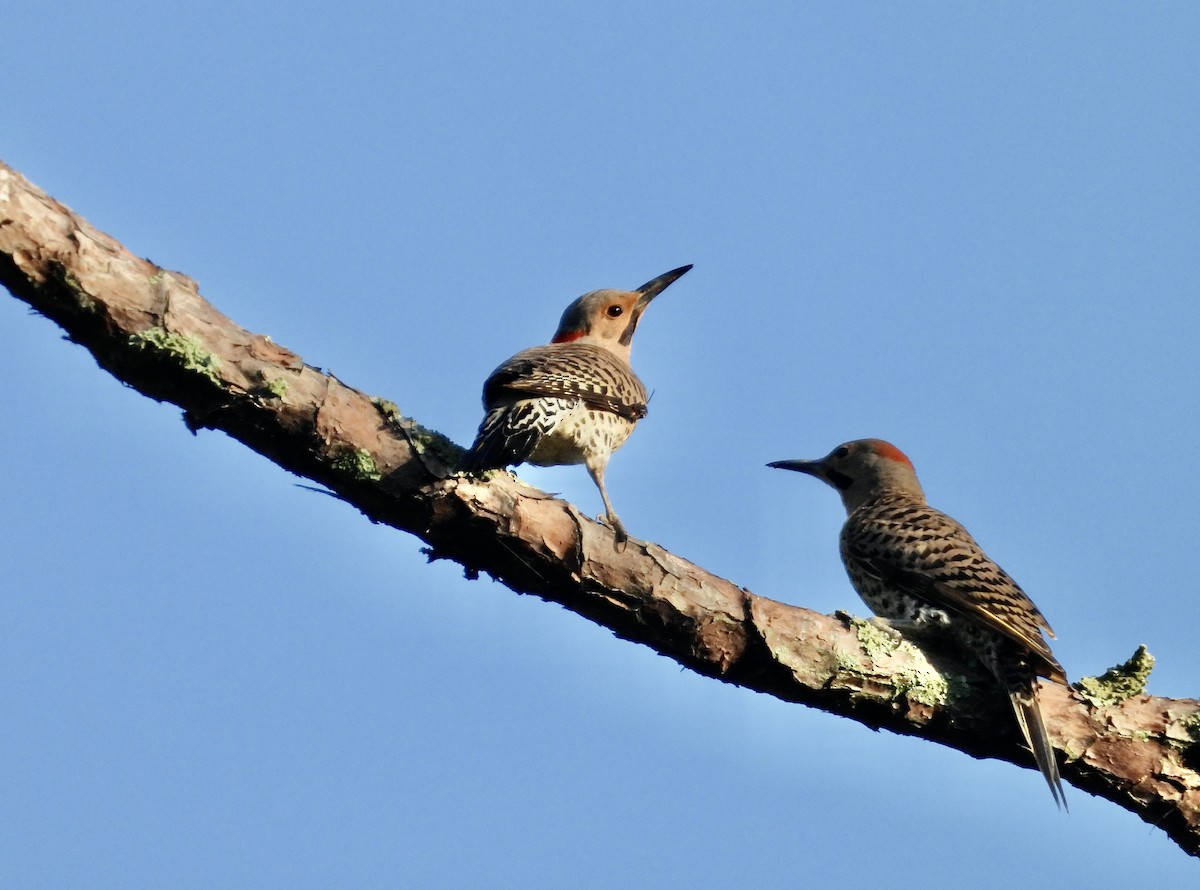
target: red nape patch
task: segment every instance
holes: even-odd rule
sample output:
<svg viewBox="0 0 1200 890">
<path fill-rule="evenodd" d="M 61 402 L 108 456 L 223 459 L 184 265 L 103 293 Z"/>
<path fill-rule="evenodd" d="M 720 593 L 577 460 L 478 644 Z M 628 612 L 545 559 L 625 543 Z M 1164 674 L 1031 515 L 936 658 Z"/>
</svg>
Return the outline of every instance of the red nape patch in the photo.
<svg viewBox="0 0 1200 890">
<path fill-rule="evenodd" d="M 912 467 L 912 463 L 910 459 L 894 445 L 885 441 L 878 440 L 874 450 L 878 455 Z"/>
<path fill-rule="evenodd" d="M 584 332 L 579 330 L 573 330 L 555 334 L 551 342 L 555 344 L 567 343 L 579 339 L 584 336 Z"/>
</svg>

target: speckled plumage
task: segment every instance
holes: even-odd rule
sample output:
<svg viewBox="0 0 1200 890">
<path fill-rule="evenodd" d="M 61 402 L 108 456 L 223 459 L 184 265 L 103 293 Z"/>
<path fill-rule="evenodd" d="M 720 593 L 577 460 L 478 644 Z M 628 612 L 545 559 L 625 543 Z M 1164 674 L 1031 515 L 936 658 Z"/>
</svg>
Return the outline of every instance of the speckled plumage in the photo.
<svg viewBox="0 0 1200 890">
<path fill-rule="evenodd" d="M 1064 682 L 1065 678 L 1041 632 L 1053 632 L 1039 610 L 1010 576 L 987 556 L 961 523 L 910 495 L 882 492 L 849 515 L 840 535 L 841 556 L 856 590 L 876 615 L 901 620 L 959 624 L 973 647 L 985 641 L 989 650 L 1004 639 L 1019 649 L 1038 675 Z"/>
<path fill-rule="evenodd" d="M 642 312 L 661 291 L 692 267 L 684 266 L 656 278 L 634 291 L 601 290 L 585 294 L 566 308 L 552 343 L 523 350 L 496 368 L 483 385 L 484 417 L 474 443 L 459 468 L 467 473 L 525 463 L 546 466 L 584 464 L 598 488 L 619 546 L 628 537 L 608 498 L 603 475 L 612 453 L 624 443 L 647 410 L 648 392 L 629 364 L 632 337 Z"/>
<path fill-rule="evenodd" d="M 525 349 L 499 366 L 485 382 L 483 401 L 487 412 L 463 469 L 473 470 L 527 463 L 543 466 L 606 463 L 612 453 L 624 443 L 646 411 L 647 390 L 628 364 L 613 352 L 590 343 L 570 342 Z"/>
<path fill-rule="evenodd" d="M 810 473 L 840 490 L 848 513 L 840 538 L 841 555 L 854 588 L 875 614 L 900 624 L 913 623 L 946 636 L 975 657 L 994 675 L 1010 698 L 1019 726 L 1057 802 L 1065 805 L 1058 769 L 1039 708 L 1037 676 L 1065 684 L 1066 676 L 1042 634 L 1054 635 L 1042 614 L 1016 582 L 986 554 L 964 527 L 950 516 L 928 506 L 909 460 L 893 446 L 879 440 L 861 440 L 841 446 L 821 461 L 782 461 L 771 465 Z"/>
</svg>

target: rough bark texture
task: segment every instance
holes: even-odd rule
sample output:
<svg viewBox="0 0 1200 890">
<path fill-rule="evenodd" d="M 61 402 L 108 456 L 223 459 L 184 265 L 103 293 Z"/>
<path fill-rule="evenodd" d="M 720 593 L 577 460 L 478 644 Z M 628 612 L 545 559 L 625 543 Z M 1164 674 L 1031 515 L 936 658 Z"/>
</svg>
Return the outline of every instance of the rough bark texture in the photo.
<svg viewBox="0 0 1200 890">
<path fill-rule="evenodd" d="M 58 324 L 109 372 L 150 397 L 179 404 L 190 427 L 222 430 L 280 465 L 324 485 L 372 519 L 414 534 L 428 544 L 430 557 L 460 562 L 470 577 L 485 571 L 513 589 L 560 603 L 625 638 L 645 644 L 702 674 L 841 715 L 870 726 L 936 741 L 970 754 L 1031 766 L 1005 702 L 989 679 L 953 653 L 922 651 L 857 619 L 821 614 L 760 597 L 648 542 L 634 540 L 618 553 L 611 530 L 583 516 L 575 507 L 497 472 L 484 479 L 452 475 L 459 447 L 401 414 L 394 405 L 355 390 L 262 335 L 245 331 L 200 297 L 195 281 L 136 257 L 6 166 L 0 163 L 0 283 Z M 1145 659 L 1080 691 L 1057 685 L 1043 686 L 1043 711 L 1054 745 L 1064 756 L 1063 778 L 1080 789 L 1107 798 L 1167 832 L 1188 854 L 1200 854 L 1200 701 L 1143 695 Z"/>
</svg>

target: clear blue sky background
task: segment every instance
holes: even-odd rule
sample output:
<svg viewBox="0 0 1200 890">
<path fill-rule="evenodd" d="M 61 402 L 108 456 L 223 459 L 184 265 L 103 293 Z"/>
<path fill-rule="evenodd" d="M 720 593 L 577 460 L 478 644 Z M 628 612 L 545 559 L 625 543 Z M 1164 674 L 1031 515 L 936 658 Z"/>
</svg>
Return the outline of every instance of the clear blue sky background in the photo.
<svg viewBox="0 0 1200 890">
<path fill-rule="evenodd" d="M 849 437 L 885 436 L 912 455 L 932 502 L 961 519 L 1029 592 L 1060 633 L 1055 650 L 1071 677 L 1099 673 L 1146 643 L 1158 660 L 1152 693 L 1197 697 L 1198 359 L 1200 268 L 1200 7 L 1192 3 L 948 4 L 636 3 L 162 4 L 24 3 L 6 11 L 0 70 L 0 156 L 138 254 L 192 275 L 223 312 L 465 444 L 475 432 L 481 379 L 516 349 L 547 341 L 566 302 L 594 287 L 631 287 L 687 261 L 696 268 L 652 306 L 636 339 L 633 364 L 655 393 L 650 415 L 610 467 L 609 487 L 628 528 L 764 595 L 822 610 L 862 610 L 835 552 L 842 507 L 818 482 L 764 468 L 767 460 L 821 455 Z M 416 539 L 370 523 L 217 432 L 187 433 L 177 411 L 121 387 L 51 324 L 0 298 L 0 371 L 6 380 L 0 551 L 0 884 L 10 887 L 368 886 L 469 887 L 946 886 L 968 868 L 975 887 L 1186 885 L 1198 868 L 1159 832 L 1110 804 L 1068 787 L 1070 816 L 1056 811 L 1038 774 L 885 733 L 698 677 L 559 608 L 423 560 Z M 522 470 L 522 478 L 599 513 L 599 498 L 581 468 Z"/>
</svg>

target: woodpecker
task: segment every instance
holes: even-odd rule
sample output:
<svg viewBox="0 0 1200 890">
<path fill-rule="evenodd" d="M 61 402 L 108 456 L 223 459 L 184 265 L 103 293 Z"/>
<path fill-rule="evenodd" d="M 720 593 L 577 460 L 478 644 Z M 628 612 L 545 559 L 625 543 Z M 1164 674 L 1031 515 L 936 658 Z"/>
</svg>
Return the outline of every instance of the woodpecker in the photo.
<svg viewBox="0 0 1200 890">
<path fill-rule="evenodd" d="M 840 553 L 852 585 L 871 610 L 897 629 L 945 634 L 965 650 L 974 654 L 997 679 L 1009 698 L 1025 740 L 1059 807 L 1066 807 L 1058 769 L 1038 703 L 1038 676 L 1066 684 L 1066 675 L 1041 633 L 1055 636 L 1043 615 L 1016 582 L 983 551 L 966 529 L 953 518 L 928 506 L 911 461 L 896 446 L 876 438 L 845 442 L 821 460 L 783 460 L 767 466 L 806 473 L 827 483 L 839 492 L 848 515 L 840 536 Z"/>
<path fill-rule="evenodd" d="M 585 294 L 566 307 L 551 343 L 521 351 L 497 367 L 485 381 L 482 396 L 485 413 L 474 443 L 458 469 L 472 473 L 524 463 L 552 466 L 583 463 L 598 489 L 619 548 L 629 538 L 609 499 L 604 480 L 605 469 L 612 453 L 623 444 L 647 410 L 648 393 L 629 364 L 633 335 L 644 310 L 656 296 L 693 267 L 689 264 L 660 275 L 633 291 L 602 289 Z"/>
</svg>

